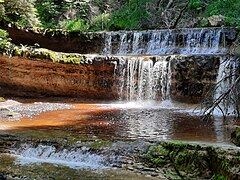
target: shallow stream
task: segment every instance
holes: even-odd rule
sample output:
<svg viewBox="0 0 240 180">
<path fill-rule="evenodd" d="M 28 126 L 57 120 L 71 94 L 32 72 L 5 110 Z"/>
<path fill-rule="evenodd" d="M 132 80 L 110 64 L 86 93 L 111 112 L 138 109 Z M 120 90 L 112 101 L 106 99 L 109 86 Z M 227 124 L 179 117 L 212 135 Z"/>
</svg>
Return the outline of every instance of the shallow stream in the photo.
<svg viewBox="0 0 240 180">
<path fill-rule="evenodd" d="M 161 141 L 170 141 L 174 140 L 194 142 L 195 143 L 216 144 L 219 146 L 232 146 L 230 139 L 231 126 L 236 122 L 230 118 L 226 120 L 219 117 L 206 121 L 202 120 L 193 110 L 195 106 L 193 105 L 175 104 L 171 102 L 165 102 L 161 104 L 121 103 L 105 103 L 101 102 L 94 103 L 78 102 L 74 100 L 59 100 L 51 102 L 43 102 L 39 102 L 22 100 L 22 104 L 15 103 L 14 106 L 8 106 L 9 110 L 14 112 L 11 116 L 1 119 L 0 124 L 1 134 L 9 134 L 19 138 L 15 143 L 14 148 L 9 152 L 13 155 L 13 162 L 9 163 L 8 156 L 1 156 L 5 168 L 1 167 L 0 170 L 5 172 L 7 168 L 19 167 L 12 174 L 18 174 L 31 168 L 40 169 L 47 165 L 50 169 L 54 169 L 54 166 L 59 166 L 60 170 L 53 170 L 59 173 L 56 178 L 70 177 L 70 180 L 83 173 L 85 177 L 109 179 L 121 179 L 123 175 L 132 179 L 154 179 L 155 174 L 151 175 L 138 173 L 146 170 L 135 172 L 131 166 L 135 166 L 133 160 L 129 160 L 122 156 L 130 157 L 134 150 L 140 151 L 145 148 L 145 143 L 149 143 Z M 40 171 L 31 170 L 33 174 L 24 174 L 28 177 L 31 176 L 37 179 L 41 179 L 44 173 L 40 176 L 35 175 Z M 47 172 L 49 180 L 53 176 L 52 172 Z M 74 169 L 74 177 L 67 174 Z M 65 175 L 61 175 L 61 167 L 66 173 Z M 89 171 L 92 172 L 92 176 L 87 176 Z M 157 179 L 162 178 L 157 172 Z M 137 142 L 134 146 L 129 142 Z M 12 141 L 10 135 L 8 140 Z M 126 163 L 131 165 L 125 167 Z"/>
</svg>

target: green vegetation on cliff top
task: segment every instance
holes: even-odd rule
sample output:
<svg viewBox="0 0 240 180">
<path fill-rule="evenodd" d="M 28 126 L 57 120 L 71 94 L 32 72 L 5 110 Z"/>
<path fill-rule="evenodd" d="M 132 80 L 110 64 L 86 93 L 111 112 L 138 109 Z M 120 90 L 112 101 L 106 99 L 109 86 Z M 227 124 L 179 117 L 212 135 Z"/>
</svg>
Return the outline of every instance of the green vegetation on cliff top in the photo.
<svg viewBox="0 0 240 180">
<path fill-rule="evenodd" d="M 23 46 L 17 46 L 11 43 L 11 39 L 9 38 L 8 37 L 8 33 L 4 30 L 0 29 L 0 54 L 2 54 L 10 56 L 18 56 L 36 60 L 38 59 L 45 60 L 49 60 L 53 62 L 56 62 L 70 64 L 71 64 L 92 63 L 92 59 L 80 54 L 70 53 L 64 53 L 52 51 L 44 48 L 37 48 L 21 45 Z"/>
<path fill-rule="evenodd" d="M 40 26 L 46 28 L 59 28 L 69 30 L 89 31 L 106 30 L 121 30 L 166 28 L 185 27 L 216 26 L 227 26 L 240 27 L 240 0 L 154 0 L 121 0 L 117 1 L 111 0 L 62 0 L 58 1 L 52 0 L 38 0 L 34 1 L 24 0 L 0 0 L 0 21 L 4 21 L 10 23 L 14 23 L 26 27 Z"/>
<path fill-rule="evenodd" d="M 12 55 L 16 56 L 20 56 L 32 59 L 32 58 L 36 60 L 38 59 L 45 60 L 49 60 L 53 62 L 56 62 L 70 64 L 91 63 L 92 61 L 92 60 L 83 55 L 79 54 L 69 53 L 64 53 L 52 51 L 44 48 L 35 48 L 24 46 L 20 46 L 22 47 L 15 46 L 13 49 Z"/>
</svg>

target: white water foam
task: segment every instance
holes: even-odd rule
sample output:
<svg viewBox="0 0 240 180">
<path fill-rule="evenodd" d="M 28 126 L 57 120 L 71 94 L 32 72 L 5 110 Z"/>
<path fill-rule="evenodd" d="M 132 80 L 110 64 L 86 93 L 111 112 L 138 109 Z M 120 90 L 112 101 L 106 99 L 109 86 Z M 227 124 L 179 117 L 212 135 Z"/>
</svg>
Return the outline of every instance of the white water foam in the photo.
<svg viewBox="0 0 240 180">
<path fill-rule="evenodd" d="M 216 84 L 217 84 L 215 90 L 214 97 L 214 101 L 216 101 L 220 98 L 230 89 L 232 89 L 230 93 L 225 97 L 215 109 L 213 113 L 216 116 L 222 116 L 223 114 L 228 115 L 234 115 L 236 114 L 236 110 L 234 105 L 235 103 L 236 97 L 233 85 L 235 82 L 237 78 L 237 67 L 236 58 L 233 58 L 229 57 L 227 58 L 221 58 L 218 75 L 217 77 Z"/>
<path fill-rule="evenodd" d="M 58 151 L 54 146 L 38 145 L 37 147 L 33 147 L 29 145 L 25 144 L 20 149 L 14 150 L 10 154 L 14 155 L 17 159 L 16 163 L 18 164 L 25 165 L 37 163 L 47 163 L 64 165 L 75 169 L 103 169 L 110 168 L 110 166 L 107 166 L 105 162 L 107 160 L 102 156 L 99 155 L 88 153 L 84 147 L 81 149 L 73 149 L 69 150 L 65 149 Z"/>
<path fill-rule="evenodd" d="M 127 109 L 167 109 L 176 111 L 182 113 L 186 113 L 194 115 L 198 114 L 199 111 L 195 111 L 195 108 L 199 105 L 197 104 L 190 104 L 184 103 L 174 102 L 171 100 L 166 100 L 158 102 L 154 101 L 146 101 L 142 102 L 138 101 L 124 102 L 117 103 L 115 102 L 110 104 L 106 104 L 102 106 L 105 108 L 110 108 Z"/>
<path fill-rule="evenodd" d="M 166 61 L 166 57 L 155 57 L 155 59 L 150 58 L 138 57 L 133 57 L 127 59 L 121 66 L 122 70 L 118 70 L 122 72 L 121 76 L 120 74 L 119 91 L 120 101 L 128 100 L 126 101 L 136 101 L 146 103 L 149 101 L 153 101 L 166 100 L 170 98 L 170 87 L 171 75 L 170 60 Z"/>
<path fill-rule="evenodd" d="M 195 28 L 191 29 L 171 30 L 140 31 L 124 32 L 107 32 L 105 36 L 105 41 L 104 54 L 133 55 L 152 55 L 175 54 L 221 54 L 226 53 L 227 49 L 226 50 L 225 35 L 223 29 L 219 28 L 212 29 L 206 28 Z M 112 50 L 114 46 L 115 50 Z"/>
</svg>

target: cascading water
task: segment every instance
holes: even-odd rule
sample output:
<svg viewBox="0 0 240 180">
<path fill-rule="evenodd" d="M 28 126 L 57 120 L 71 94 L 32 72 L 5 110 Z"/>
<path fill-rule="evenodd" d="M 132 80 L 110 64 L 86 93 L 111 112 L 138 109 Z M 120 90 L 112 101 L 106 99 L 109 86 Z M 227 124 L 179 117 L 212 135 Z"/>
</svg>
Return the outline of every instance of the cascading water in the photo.
<svg viewBox="0 0 240 180">
<path fill-rule="evenodd" d="M 195 91 L 200 94 L 206 90 L 201 88 L 208 82 L 209 84 L 211 80 L 206 77 L 211 75 L 198 74 L 193 82 L 189 80 L 190 76 L 184 82 L 178 83 L 176 80 L 172 81 L 172 77 L 171 60 L 177 54 L 179 54 L 180 60 L 185 61 L 185 55 L 190 56 L 205 56 L 216 54 L 219 56 L 225 56 L 228 51 L 229 44 L 228 39 L 232 37 L 225 28 L 193 28 L 191 29 L 179 29 L 171 30 L 167 29 L 163 30 L 139 31 L 125 32 L 105 32 L 105 45 L 103 53 L 106 54 L 117 55 L 122 61 L 116 67 L 116 73 L 119 84 L 118 85 L 119 99 L 125 101 L 140 101 L 144 102 L 149 101 L 162 101 L 169 100 L 171 104 L 170 91 L 171 82 L 175 83 L 172 89 L 175 94 L 171 97 L 176 98 L 189 97 L 194 96 L 191 92 Z M 225 69 L 226 64 L 221 63 L 221 66 L 219 71 L 218 80 L 223 76 L 221 68 Z M 221 89 L 224 87 L 219 87 L 214 98 L 217 99 L 222 94 Z M 196 68 L 183 62 L 181 66 L 187 66 L 184 68 Z M 183 73 L 177 72 L 182 69 L 178 68 L 179 70 L 173 72 L 176 79 L 176 73 L 181 77 Z M 197 78 L 197 76 L 201 76 L 207 79 L 205 79 Z M 219 86 L 225 86 L 225 81 L 224 84 Z M 180 80 L 184 81 L 184 77 Z M 199 59 L 197 57 L 193 59 Z"/>
<path fill-rule="evenodd" d="M 114 159 L 114 157 L 106 157 L 88 152 L 89 148 L 86 147 L 70 149 L 57 150 L 54 146 L 39 145 L 35 147 L 29 144 L 22 144 L 21 147 L 16 150 L 12 150 L 11 154 L 17 156 L 18 163 L 24 165 L 24 164 L 43 163 L 47 163 L 60 164 L 68 166 L 72 168 L 81 169 L 85 168 L 90 169 L 102 169 L 111 167 L 106 165 L 107 158 L 108 159 Z"/>
<path fill-rule="evenodd" d="M 220 99 L 222 99 L 218 107 L 215 111 L 217 114 L 221 113 L 225 115 L 236 115 L 237 113 L 236 105 L 238 100 L 238 90 L 236 86 L 235 88 L 235 84 L 237 80 L 238 70 L 238 62 L 236 57 L 224 57 L 226 58 L 221 58 L 218 75 L 217 77 L 215 91 L 214 98 L 215 102 L 219 100 Z"/>
<path fill-rule="evenodd" d="M 140 32 L 135 31 L 126 33 L 127 32 L 109 32 L 105 34 L 105 47 L 103 52 L 106 54 L 131 55 L 154 55 L 177 54 L 224 54 L 227 50 L 225 40 L 225 33 L 223 29 L 217 28 L 219 29 L 199 28 L 192 29 L 170 30 L 142 31 Z"/>
<path fill-rule="evenodd" d="M 121 65 L 122 67 L 121 72 L 122 72 L 120 80 L 119 92 L 121 100 L 134 101 L 144 101 L 149 100 L 147 101 L 155 100 L 153 101 L 163 100 L 167 99 L 170 95 L 169 90 L 170 92 L 170 84 L 171 74 L 170 63 L 165 56 L 161 56 L 157 57 L 132 57 L 127 59 L 125 63 Z"/>
</svg>

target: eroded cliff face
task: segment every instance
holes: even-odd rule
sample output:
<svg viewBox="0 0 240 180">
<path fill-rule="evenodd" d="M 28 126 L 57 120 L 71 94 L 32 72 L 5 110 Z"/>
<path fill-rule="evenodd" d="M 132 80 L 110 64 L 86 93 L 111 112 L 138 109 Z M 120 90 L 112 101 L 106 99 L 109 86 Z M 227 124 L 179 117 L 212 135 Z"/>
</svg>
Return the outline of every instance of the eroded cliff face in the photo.
<svg viewBox="0 0 240 180">
<path fill-rule="evenodd" d="M 114 73 L 116 61 L 114 60 L 108 60 L 99 58 L 93 59 L 92 64 L 83 64 L 79 65 L 75 64 L 68 64 L 56 63 L 45 60 L 29 59 L 21 57 L 14 57 L 10 58 L 6 56 L 0 56 L 0 62 L 1 66 L 0 73 L 0 88 L 1 95 L 7 95 L 10 93 L 9 89 L 14 90 L 16 94 L 25 96 L 48 95 L 61 96 L 80 97 L 84 99 L 101 99 L 108 100 L 117 98 L 117 92 L 115 88 L 115 79 L 113 75 Z"/>
<path fill-rule="evenodd" d="M 113 100 L 142 101 L 149 100 L 160 101 L 170 99 L 183 102 L 200 102 L 215 86 L 221 58 L 225 58 L 230 51 L 230 47 L 237 36 L 237 31 L 233 28 L 203 28 L 141 31 L 111 32 L 86 33 L 74 32 L 70 32 L 59 30 L 45 30 L 36 28 L 26 29 L 6 27 L 14 43 L 21 44 L 34 45 L 30 46 L 23 45 L 19 46 L 15 46 L 5 53 L 13 57 L 0 56 L 1 67 L 0 71 L 1 75 L 0 79 L 1 95 L 9 93 L 9 89 L 18 89 L 18 92 L 26 92 L 26 96 L 33 95 L 33 93 L 48 95 L 57 95 L 96 99 Z M 37 48 L 33 43 L 38 43 L 41 48 Z"/>
<path fill-rule="evenodd" d="M 1 69 L 0 70 L 0 92 L 2 96 L 12 94 L 23 96 L 34 96 L 45 95 L 58 96 L 79 97 L 85 99 L 120 100 L 136 101 L 151 100 L 158 101 L 170 99 L 182 102 L 200 102 L 215 85 L 219 66 L 220 56 L 203 55 L 193 56 L 180 55 L 156 56 L 144 56 L 140 57 L 128 56 L 104 56 L 82 55 L 78 54 L 79 58 L 88 59 L 77 64 L 72 64 L 68 61 L 54 62 L 49 59 L 44 59 L 34 58 L 33 54 L 28 57 L 16 56 L 10 58 L 6 56 L 0 56 Z M 13 92 L 8 90 L 15 90 Z"/>
<path fill-rule="evenodd" d="M 171 67 L 172 71 L 171 94 L 171 96 L 174 100 L 186 102 L 201 102 L 208 94 L 210 98 L 213 95 L 213 90 L 215 86 L 216 82 L 216 78 L 218 74 L 218 71 L 221 58 L 226 58 L 225 56 L 203 55 L 197 56 L 179 56 L 173 59 Z"/>
</svg>

